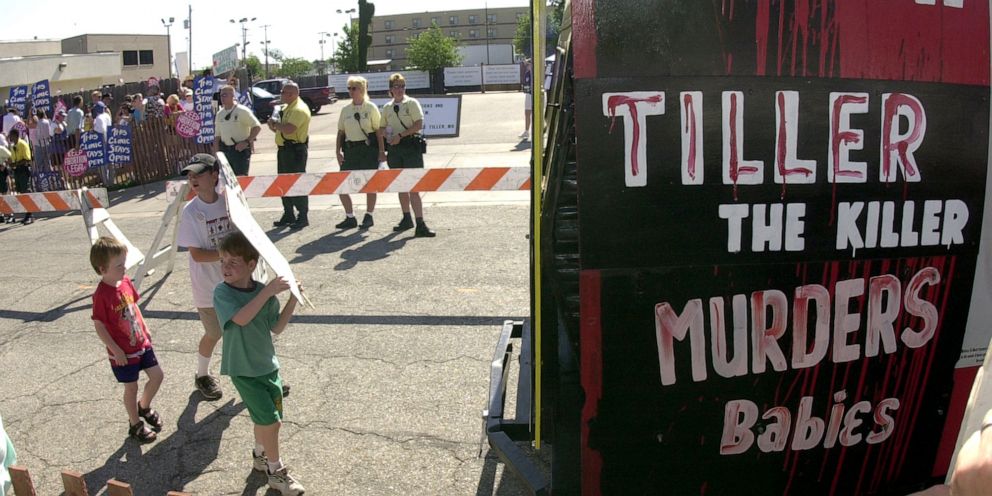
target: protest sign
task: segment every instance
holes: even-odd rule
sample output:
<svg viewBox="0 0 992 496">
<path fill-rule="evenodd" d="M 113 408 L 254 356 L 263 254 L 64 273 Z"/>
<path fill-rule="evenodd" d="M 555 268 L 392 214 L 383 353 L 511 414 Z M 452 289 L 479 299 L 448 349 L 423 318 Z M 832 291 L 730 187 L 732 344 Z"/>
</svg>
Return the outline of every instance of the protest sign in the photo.
<svg viewBox="0 0 992 496">
<path fill-rule="evenodd" d="M 179 135 L 185 138 L 191 138 L 199 136 L 201 125 L 200 115 L 194 111 L 192 112 L 181 112 L 176 120 L 176 130 Z"/>
<path fill-rule="evenodd" d="M 44 110 L 49 117 L 53 117 L 51 105 L 51 96 L 49 80 L 45 79 L 37 82 L 32 86 L 32 99 L 34 110 Z"/>
<path fill-rule="evenodd" d="M 108 141 L 109 162 L 112 164 L 119 164 L 130 163 L 132 160 L 132 135 L 130 126 L 126 124 L 120 124 L 112 127 L 109 132 Z"/>
<path fill-rule="evenodd" d="M 89 165 L 86 151 L 82 149 L 72 149 L 65 154 L 65 161 L 63 166 L 65 171 L 71 176 L 75 177 L 79 177 L 83 175 L 87 172 Z"/>
<path fill-rule="evenodd" d="M 26 104 L 28 96 L 28 88 L 25 84 L 21 86 L 15 86 L 10 88 L 9 93 L 9 106 L 15 108 L 23 116 L 26 109 Z"/>
<path fill-rule="evenodd" d="M 108 165 L 107 164 L 106 144 L 103 135 L 94 131 L 81 133 L 81 149 L 85 151 L 89 168 L 96 168 Z"/>
<path fill-rule="evenodd" d="M 213 143 L 215 132 L 214 126 L 213 95 L 217 90 L 217 82 L 215 78 L 211 76 L 199 76 L 194 79 L 194 111 L 199 115 L 200 123 L 196 140 L 197 144 L 208 144 Z"/>
</svg>

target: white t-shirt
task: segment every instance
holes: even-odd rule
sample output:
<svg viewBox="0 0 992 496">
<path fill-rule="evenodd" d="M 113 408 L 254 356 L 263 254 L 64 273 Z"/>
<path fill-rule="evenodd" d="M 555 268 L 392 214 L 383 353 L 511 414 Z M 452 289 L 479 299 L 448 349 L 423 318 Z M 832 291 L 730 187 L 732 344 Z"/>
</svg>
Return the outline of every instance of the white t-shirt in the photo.
<svg viewBox="0 0 992 496">
<path fill-rule="evenodd" d="M 9 135 L 10 131 L 14 126 L 18 122 L 23 122 L 19 116 L 9 113 L 6 114 L 4 114 L 2 121 L 2 130 L 4 135 Z"/>
<path fill-rule="evenodd" d="M 30 136 L 32 145 L 47 145 L 51 139 L 51 123 L 49 119 L 43 119 L 38 122 L 35 129 L 31 130 Z"/>
<path fill-rule="evenodd" d="M 204 202 L 197 197 L 190 201 L 183 209 L 177 241 L 178 246 L 188 248 L 192 247 L 208 250 L 216 250 L 221 240 L 236 230 L 229 218 L 224 199 L 219 196 L 216 202 L 209 204 Z M 213 308 L 213 294 L 215 288 L 223 279 L 220 261 L 203 263 L 197 262 L 189 255 L 190 273 L 194 305 L 199 308 Z"/>
</svg>

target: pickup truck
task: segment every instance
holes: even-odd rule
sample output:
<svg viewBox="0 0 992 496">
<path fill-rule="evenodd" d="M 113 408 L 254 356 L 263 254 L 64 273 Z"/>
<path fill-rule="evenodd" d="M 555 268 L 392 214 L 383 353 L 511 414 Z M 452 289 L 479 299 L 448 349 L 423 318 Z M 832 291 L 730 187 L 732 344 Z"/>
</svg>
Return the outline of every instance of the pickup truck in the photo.
<svg viewBox="0 0 992 496">
<path fill-rule="evenodd" d="M 323 105 L 329 105 L 335 102 L 337 98 L 333 87 L 300 88 L 300 97 L 309 108 L 312 114 L 317 114 Z M 291 80 L 284 78 L 279 78 L 260 81 L 252 86 L 256 88 L 261 88 L 278 97 L 284 84 Z"/>
</svg>

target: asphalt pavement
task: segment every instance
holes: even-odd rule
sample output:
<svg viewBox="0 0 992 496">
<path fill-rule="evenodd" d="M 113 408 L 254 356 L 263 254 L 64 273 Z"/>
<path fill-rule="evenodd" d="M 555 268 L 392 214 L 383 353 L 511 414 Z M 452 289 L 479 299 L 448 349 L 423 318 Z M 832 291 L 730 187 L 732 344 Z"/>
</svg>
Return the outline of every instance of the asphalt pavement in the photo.
<svg viewBox="0 0 992 496">
<path fill-rule="evenodd" d="M 368 231 L 336 231 L 333 226 L 343 214 L 336 196 L 312 197 L 309 227 L 296 232 L 269 228 L 280 212 L 279 199 L 250 199 L 253 214 L 295 269 L 316 309 L 299 309 L 288 330 L 275 341 L 284 380 L 292 385 L 281 436 L 283 459 L 312 495 L 508 495 L 525 494 L 519 483 L 487 448 L 479 455 L 490 362 L 502 321 L 529 315 L 528 228 L 530 211 L 527 192 L 473 192 L 425 194 L 426 218 L 439 235 L 432 239 L 414 238 L 412 230 L 394 234 L 391 228 L 401 217 L 394 194 L 380 195 L 375 227 Z M 0 224 L 0 245 L 6 255 L 0 282 L 0 414 L 18 452 L 18 464 L 29 468 L 40 495 L 61 494 L 60 470 L 82 471 L 92 494 L 104 494 L 105 481 L 113 477 L 132 484 L 138 496 L 181 490 L 200 495 L 269 495 L 263 474 L 251 471 L 252 424 L 230 380 L 222 377 L 223 399 L 203 402 L 193 388 L 196 345 L 202 332 L 191 298 L 186 253 L 179 253 L 173 273 L 149 275 L 142 288 L 142 307 L 166 379 L 154 403 L 166 425 L 156 442 L 143 446 L 127 439 L 127 420 L 118 386 L 90 320 L 90 297 L 99 279 L 88 263 L 89 243 L 80 214 L 42 216 L 31 226 Z M 427 167 L 527 166 L 531 147 L 516 137 L 522 128 L 522 93 L 490 93 L 464 95 L 460 137 L 430 140 Z M 112 193 L 111 217 L 133 244 L 144 251 L 151 245 L 166 206 L 163 182 Z M 312 118 L 309 172 L 338 170 L 332 155 L 340 101 Z M 263 130 L 252 166 L 252 174 L 275 174 L 275 150 L 270 131 Z M 354 195 L 358 215 L 364 214 L 364 195 Z M 212 373 L 219 373 L 219 346 L 212 363 Z"/>
</svg>

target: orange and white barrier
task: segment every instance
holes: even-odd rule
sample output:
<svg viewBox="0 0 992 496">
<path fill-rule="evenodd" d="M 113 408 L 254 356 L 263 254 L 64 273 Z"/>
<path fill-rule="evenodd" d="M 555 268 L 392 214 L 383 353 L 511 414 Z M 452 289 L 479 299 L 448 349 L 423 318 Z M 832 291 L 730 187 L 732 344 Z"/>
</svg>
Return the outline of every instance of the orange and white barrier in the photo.
<svg viewBox="0 0 992 496">
<path fill-rule="evenodd" d="M 60 212 L 82 210 L 81 200 L 83 196 L 93 208 L 105 208 L 109 206 L 107 190 L 103 188 L 87 189 L 8 195 L 0 195 L 0 212 L 5 215 L 23 213 Z"/>
<path fill-rule="evenodd" d="M 434 192 L 487 191 L 506 191 L 529 190 L 531 171 L 530 167 L 489 167 L 481 168 L 396 169 L 318 173 L 299 173 L 261 176 L 245 176 L 237 178 L 247 198 L 369 193 Z M 167 185 L 167 198 L 170 203 L 186 181 L 170 181 Z"/>
</svg>

